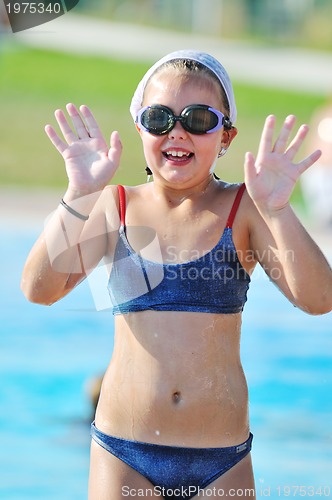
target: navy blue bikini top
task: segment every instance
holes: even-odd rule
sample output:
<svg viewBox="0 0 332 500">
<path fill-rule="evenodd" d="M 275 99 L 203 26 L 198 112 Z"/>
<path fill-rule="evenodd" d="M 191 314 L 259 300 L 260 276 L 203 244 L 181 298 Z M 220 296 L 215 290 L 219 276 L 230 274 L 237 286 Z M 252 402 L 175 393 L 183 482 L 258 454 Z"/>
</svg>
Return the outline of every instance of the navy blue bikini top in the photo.
<svg viewBox="0 0 332 500">
<path fill-rule="evenodd" d="M 148 310 L 165 311 L 184 311 L 228 314 L 241 312 L 247 299 L 250 278 L 238 259 L 232 236 L 232 225 L 245 188 L 243 183 L 237 193 L 224 230 L 219 242 L 211 251 L 197 259 L 182 263 L 163 264 L 142 258 L 141 252 L 135 252 L 130 245 L 126 236 L 125 218 L 126 204 L 124 186 L 118 186 L 120 203 L 120 220 L 119 239 L 116 246 L 113 265 L 109 277 L 108 288 L 112 304 L 112 314 L 125 314 L 131 312 Z"/>
</svg>

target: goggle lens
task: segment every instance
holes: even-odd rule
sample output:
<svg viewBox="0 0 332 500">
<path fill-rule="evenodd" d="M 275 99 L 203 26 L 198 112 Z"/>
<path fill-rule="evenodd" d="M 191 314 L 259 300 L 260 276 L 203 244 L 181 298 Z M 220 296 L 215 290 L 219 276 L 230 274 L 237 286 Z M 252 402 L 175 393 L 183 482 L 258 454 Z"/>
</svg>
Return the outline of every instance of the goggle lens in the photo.
<svg viewBox="0 0 332 500">
<path fill-rule="evenodd" d="M 136 121 L 139 127 L 148 132 L 155 135 L 162 135 L 168 133 L 174 128 L 176 121 L 180 121 L 183 128 L 190 133 L 195 134 L 200 134 L 211 133 L 220 129 L 224 124 L 224 115 L 220 111 L 205 105 L 194 105 L 186 107 L 179 116 L 174 115 L 173 111 L 168 107 L 160 105 L 153 105 L 142 108 L 138 114 Z"/>
</svg>

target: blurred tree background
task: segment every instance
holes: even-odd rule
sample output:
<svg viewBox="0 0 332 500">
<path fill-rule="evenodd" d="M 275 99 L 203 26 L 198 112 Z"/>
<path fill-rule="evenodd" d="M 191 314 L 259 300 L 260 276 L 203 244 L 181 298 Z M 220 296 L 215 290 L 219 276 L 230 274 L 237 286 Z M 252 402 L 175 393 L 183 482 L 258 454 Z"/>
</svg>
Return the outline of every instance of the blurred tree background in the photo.
<svg viewBox="0 0 332 500">
<path fill-rule="evenodd" d="M 98 3 L 87 0 L 80 0 L 77 9 L 95 16 L 101 16 L 117 21 L 139 23 L 151 26 L 188 32 L 200 33 L 234 39 L 248 39 L 261 43 L 267 43 L 302 46 L 327 50 L 332 50 L 332 4 L 331 0 L 98 0 Z"/>
</svg>

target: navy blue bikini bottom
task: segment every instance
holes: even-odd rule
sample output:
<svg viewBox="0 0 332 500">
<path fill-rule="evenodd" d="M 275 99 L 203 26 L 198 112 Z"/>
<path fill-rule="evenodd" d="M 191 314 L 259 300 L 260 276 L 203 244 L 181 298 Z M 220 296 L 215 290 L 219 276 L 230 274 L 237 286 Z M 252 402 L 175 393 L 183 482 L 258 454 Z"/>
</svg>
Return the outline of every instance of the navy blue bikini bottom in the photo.
<svg viewBox="0 0 332 500">
<path fill-rule="evenodd" d="M 107 435 L 97 429 L 93 421 L 91 425 L 91 436 L 99 445 L 134 469 L 151 482 L 166 499 L 178 498 L 189 499 L 196 495 L 204 488 L 238 463 L 250 452 L 253 436 L 251 432 L 246 442 L 236 446 L 217 448 L 197 448 L 160 445 L 129 440 Z"/>
</svg>

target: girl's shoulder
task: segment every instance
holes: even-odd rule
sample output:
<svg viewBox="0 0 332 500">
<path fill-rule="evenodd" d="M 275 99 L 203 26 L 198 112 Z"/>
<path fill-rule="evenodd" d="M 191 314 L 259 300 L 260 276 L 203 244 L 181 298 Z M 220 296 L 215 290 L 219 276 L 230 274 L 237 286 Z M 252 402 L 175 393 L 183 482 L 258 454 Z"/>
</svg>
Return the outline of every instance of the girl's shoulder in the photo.
<svg viewBox="0 0 332 500">
<path fill-rule="evenodd" d="M 218 178 L 218 183 L 217 196 L 221 199 L 226 200 L 230 202 L 234 201 L 238 193 L 241 197 L 241 204 L 242 200 L 246 200 L 248 198 L 248 194 L 245 188 L 244 182 L 231 183 L 223 181 Z"/>
<path fill-rule="evenodd" d="M 256 207 L 247 190 L 244 182 L 229 183 L 219 180 L 219 187 L 220 191 L 218 194 L 220 202 L 224 201 L 227 207 L 226 211 L 232 209 L 233 204 L 237 204 L 236 215 L 234 223 L 242 229 L 256 223 L 261 218 Z"/>
</svg>

